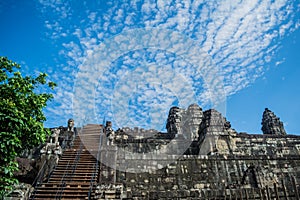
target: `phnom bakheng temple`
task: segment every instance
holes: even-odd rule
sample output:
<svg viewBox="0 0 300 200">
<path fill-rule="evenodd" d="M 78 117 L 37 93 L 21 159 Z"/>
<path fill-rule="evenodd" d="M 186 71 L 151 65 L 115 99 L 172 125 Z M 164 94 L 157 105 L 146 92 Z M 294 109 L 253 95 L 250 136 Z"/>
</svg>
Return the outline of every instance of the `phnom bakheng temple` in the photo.
<svg viewBox="0 0 300 200">
<path fill-rule="evenodd" d="M 216 110 L 212 109 L 204 111 L 197 104 L 192 104 L 186 109 L 172 107 L 167 118 L 166 133 L 134 127 L 130 128 L 126 127 L 113 130 L 111 122 L 107 121 L 103 124 L 89 124 L 83 127 L 74 127 L 74 120 L 70 119 L 67 127 L 59 127 L 51 129 L 52 133 L 46 143 L 34 149 L 26 151 L 22 157 L 18 158 L 19 165 L 24 167 L 18 175 L 19 179 L 24 182 L 10 195 L 33 199 L 250 199 L 299 199 L 300 165 L 300 136 L 287 134 L 281 121 L 273 112 L 266 108 L 262 117 L 262 133 L 255 134 L 239 133 L 232 128 L 230 123 Z"/>
</svg>

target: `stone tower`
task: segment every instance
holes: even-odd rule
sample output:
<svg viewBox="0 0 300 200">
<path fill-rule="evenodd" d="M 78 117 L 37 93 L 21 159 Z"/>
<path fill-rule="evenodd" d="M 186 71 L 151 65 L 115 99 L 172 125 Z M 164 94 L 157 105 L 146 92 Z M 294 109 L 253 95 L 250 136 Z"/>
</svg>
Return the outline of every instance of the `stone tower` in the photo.
<svg viewBox="0 0 300 200">
<path fill-rule="evenodd" d="M 225 145 L 228 146 L 226 141 L 222 138 L 228 136 L 228 131 L 226 131 L 230 129 L 230 123 L 223 117 L 221 113 L 214 109 L 211 109 L 206 111 L 203 114 L 203 120 L 199 128 L 199 135 L 200 149 L 199 153 L 200 155 L 204 155 L 211 154 L 218 151 L 218 145 L 219 141 L 221 142 L 225 142 Z"/>
<path fill-rule="evenodd" d="M 168 119 L 167 120 L 166 128 L 168 132 L 168 133 L 173 134 L 182 134 L 181 126 L 182 122 L 182 120 L 185 110 L 178 107 L 174 106 L 169 111 Z"/>
<path fill-rule="evenodd" d="M 191 135 L 191 139 L 196 142 L 199 138 L 199 128 L 203 118 L 203 114 L 202 109 L 199 105 L 195 104 L 193 104 L 188 107 L 185 118 L 186 118 L 186 120 L 184 126 Z"/>
<path fill-rule="evenodd" d="M 280 121 L 280 117 L 279 119 L 272 111 L 267 108 L 265 108 L 265 110 L 263 114 L 262 123 L 262 128 L 263 134 L 283 135 L 286 135 L 285 128 L 284 130 L 283 122 Z"/>
<path fill-rule="evenodd" d="M 197 141 L 199 138 L 199 127 L 202 121 L 203 115 L 202 109 L 199 105 L 195 104 L 191 104 L 187 109 L 187 110 L 179 108 L 180 107 L 173 107 L 170 109 L 168 117 L 166 126 L 168 133 L 176 135 L 184 134 L 186 138 L 188 138 L 193 141 Z"/>
</svg>

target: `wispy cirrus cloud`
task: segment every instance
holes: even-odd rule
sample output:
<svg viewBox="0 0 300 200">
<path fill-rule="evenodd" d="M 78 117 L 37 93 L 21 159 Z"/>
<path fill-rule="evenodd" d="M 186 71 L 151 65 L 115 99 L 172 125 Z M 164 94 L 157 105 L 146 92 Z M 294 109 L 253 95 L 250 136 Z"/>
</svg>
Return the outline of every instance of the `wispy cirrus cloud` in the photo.
<svg viewBox="0 0 300 200">
<path fill-rule="evenodd" d="M 49 29 L 48 36 L 62 45 L 60 53 L 65 57 L 66 64 L 62 64 L 59 77 L 55 77 L 60 86 L 57 90 L 56 99 L 56 108 L 48 111 L 58 115 L 57 110 L 64 115 L 73 115 L 70 105 L 74 104 L 74 98 L 80 98 L 86 95 L 95 95 L 86 102 L 89 108 L 93 109 L 97 118 L 108 116 L 112 117 L 116 114 L 112 110 L 112 97 L 121 98 L 131 92 L 137 94 L 132 96 L 132 104 L 122 102 L 137 114 L 135 118 L 129 114 L 133 124 L 147 120 L 142 123 L 146 124 L 150 121 L 154 124 L 158 122 L 159 113 L 166 114 L 163 107 L 174 103 L 174 92 L 189 95 L 184 88 L 188 88 L 197 96 L 196 101 L 204 106 L 208 106 L 209 101 L 214 101 L 214 94 L 208 90 L 206 84 L 211 84 L 216 75 L 222 81 L 221 88 L 214 87 L 215 90 L 224 90 L 227 95 L 231 95 L 246 87 L 267 70 L 267 65 L 280 45 L 281 38 L 299 27 L 299 18 L 296 14 L 299 10 L 299 4 L 296 0 L 292 1 L 285 0 L 275 1 L 268 0 L 264 1 L 228 1 L 216 1 L 153 1 L 106 2 L 104 5 L 96 2 L 71 3 L 59 1 L 40 1 L 42 11 L 46 17 L 45 26 Z M 195 55 L 192 48 L 185 49 L 187 45 L 182 42 L 172 42 L 172 47 L 162 39 L 159 40 L 161 49 L 144 50 L 142 45 L 139 49 L 130 49 L 134 42 L 116 43 L 127 46 L 130 51 L 114 59 L 112 63 L 107 63 L 99 67 L 98 63 L 104 60 L 99 60 L 97 52 L 100 44 L 114 37 L 119 34 L 137 28 L 155 28 L 161 30 L 171 30 L 180 33 L 190 39 L 211 58 L 212 63 L 207 72 L 202 71 L 207 68 L 208 63 L 203 62 L 196 66 L 188 60 L 179 56 L 181 52 L 186 51 L 186 54 Z M 81 91 L 82 96 L 73 96 L 74 92 L 69 90 L 80 77 L 84 80 L 86 85 L 95 85 L 95 91 Z M 124 78 L 126 73 L 134 77 L 138 77 L 141 85 L 140 90 L 135 90 L 133 80 Z M 126 126 L 125 114 L 118 110 L 119 124 Z M 114 51 L 107 50 L 108 55 L 101 54 L 101 56 L 114 57 Z M 173 73 L 181 74 L 184 81 L 176 79 Z M 143 86 L 144 83 L 160 83 L 155 86 Z M 156 66 L 155 70 L 151 72 L 146 71 L 152 66 Z M 178 82 L 185 82 L 187 85 L 178 85 Z M 138 69 L 144 70 L 143 74 L 138 73 Z M 156 117 L 147 117 L 154 112 Z M 194 61 L 202 59 L 190 57 Z M 158 86 L 164 84 L 164 90 Z M 151 101 L 157 106 L 151 107 Z M 94 60 L 86 62 L 86 58 Z M 205 79 L 210 81 L 202 80 L 205 73 Z M 165 38 L 165 40 L 172 40 L 172 38 Z M 169 80 L 162 83 L 162 79 Z M 97 105 L 96 110 L 92 105 Z M 93 74 L 88 72 L 95 70 Z M 113 46 L 109 48 L 119 48 Z M 174 52 L 169 52 L 171 48 Z M 88 76 L 98 76 L 93 78 Z"/>
</svg>

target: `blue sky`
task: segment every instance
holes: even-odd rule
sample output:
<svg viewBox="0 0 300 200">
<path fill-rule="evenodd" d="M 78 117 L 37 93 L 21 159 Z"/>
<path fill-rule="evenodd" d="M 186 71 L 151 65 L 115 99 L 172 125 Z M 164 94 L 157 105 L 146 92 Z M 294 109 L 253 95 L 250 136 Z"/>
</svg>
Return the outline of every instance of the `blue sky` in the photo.
<svg viewBox="0 0 300 200">
<path fill-rule="evenodd" d="M 262 113 L 267 106 L 284 122 L 286 131 L 291 134 L 300 134 L 298 115 L 300 111 L 300 61 L 299 0 L 276 0 L 208 1 L 131 1 L 28 1 L 9 0 L 0 2 L 0 54 L 20 63 L 23 68 L 23 73 L 34 74 L 40 71 L 48 73 L 51 80 L 57 82 L 58 86 L 55 91 L 54 98 L 45 111 L 47 118 L 46 127 L 65 125 L 69 118 L 74 118 L 78 124 L 93 123 L 101 123 L 103 119 L 110 120 L 117 126 L 141 126 L 147 128 L 163 129 L 169 107 L 176 105 L 183 107 L 195 102 L 205 109 L 216 107 L 224 114 L 238 132 L 260 133 Z"/>
</svg>

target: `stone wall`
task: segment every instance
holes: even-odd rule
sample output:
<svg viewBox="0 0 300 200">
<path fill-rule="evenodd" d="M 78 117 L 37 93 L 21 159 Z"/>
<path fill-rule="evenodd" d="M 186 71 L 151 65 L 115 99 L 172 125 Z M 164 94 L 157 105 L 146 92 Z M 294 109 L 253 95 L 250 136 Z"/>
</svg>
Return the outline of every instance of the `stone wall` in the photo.
<svg viewBox="0 0 300 200">
<path fill-rule="evenodd" d="M 300 136 L 286 135 L 283 126 L 273 112 L 264 113 L 263 126 L 268 122 L 268 129 L 274 131 L 269 134 L 257 134 L 237 133 L 226 119 L 217 111 L 212 109 L 203 112 L 199 106 L 192 105 L 186 110 L 176 107 L 170 109 L 167 124 L 168 133 L 162 133 L 151 131 L 127 128 L 116 131 L 115 144 L 108 146 L 102 146 L 102 158 L 108 159 L 115 158 L 105 165 L 101 163 L 100 178 L 98 188 L 95 192 L 95 199 L 118 199 L 122 198 L 129 199 L 299 199 L 300 165 Z M 180 142 L 190 141 L 190 145 L 181 156 L 176 149 L 180 144 Z M 134 137 L 140 132 L 140 136 Z M 169 148 L 164 152 L 163 148 Z M 119 170 L 123 165 L 127 166 Z M 144 169 L 140 171 L 135 169 Z"/>
<path fill-rule="evenodd" d="M 280 136 L 278 135 L 253 135 L 242 133 L 241 134 L 225 135 L 218 135 L 216 143 L 216 150 L 207 155 L 182 155 L 178 160 L 176 155 L 162 156 L 157 155 L 148 160 L 141 154 L 126 156 L 117 154 L 115 169 L 119 164 L 130 163 L 134 163 L 142 168 L 147 165 L 149 172 L 137 173 L 131 173 L 132 170 L 130 164 L 127 171 L 120 171 L 106 167 L 102 168 L 102 173 L 106 171 L 106 175 L 113 171 L 114 179 L 106 180 L 104 178 L 98 187 L 104 188 L 108 185 L 122 185 L 122 192 L 117 189 L 115 194 L 110 189 L 109 197 L 133 199 L 206 199 L 211 198 L 224 199 L 228 198 L 249 199 L 279 199 L 283 198 L 298 199 L 298 195 L 300 176 L 300 153 L 299 149 L 300 145 L 300 137 L 291 135 Z M 105 194 L 105 190 L 102 189 L 101 193 L 102 198 L 109 198 Z M 108 153 L 113 151 L 103 151 L 102 155 Z M 164 163 L 169 163 L 164 167 Z M 144 144 L 145 140 L 140 142 Z M 132 166 L 133 169 L 138 166 Z M 114 152 L 118 152 L 115 148 Z"/>
<path fill-rule="evenodd" d="M 258 156 L 230 156 L 226 157 L 222 156 L 200 156 L 186 155 L 173 163 L 169 164 L 164 168 L 148 173 L 134 173 L 117 171 L 116 176 L 116 184 L 121 185 L 123 189 L 122 196 L 131 199 L 138 199 L 142 198 L 149 199 L 164 199 L 185 198 L 204 199 L 217 197 L 222 199 L 240 197 L 251 199 L 263 199 L 263 197 L 268 195 L 274 198 L 277 196 L 283 198 L 284 196 L 296 198 L 298 194 L 296 188 L 300 189 L 297 181 L 300 180 L 300 173 L 299 168 L 300 164 L 300 160 L 298 156 L 284 157 L 276 158 L 278 157 Z M 102 183 L 102 187 L 106 184 Z"/>
<path fill-rule="evenodd" d="M 294 167 L 299 165 L 299 160 L 269 160 L 264 158 L 264 157 L 256 159 L 250 158 L 230 158 L 212 157 L 202 158 L 191 156 L 187 156 L 170 165 L 163 169 L 158 171 L 154 174 L 144 174 L 129 176 L 131 175 L 126 175 L 126 190 L 139 191 L 139 193 L 150 191 L 154 192 L 159 191 L 157 195 L 158 197 L 162 197 L 166 195 L 173 197 L 208 197 L 208 193 L 212 193 L 228 197 L 235 194 L 237 190 L 242 190 L 248 188 L 260 189 L 273 188 L 274 183 L 278 184 L 278 188 L 282 188 L 281 181 L 284 181 L 285 186 L 290 188 L 290 181 L 285 180 L 294 177 L 299 178 L 294 171 Z M 283 166 L 287 166 L 282 170 L 273 170 Z M 294 195 L 292 190 L 289 195 Z M 254 171 L 248 170 L 252 168 Z"/>
</svg>

